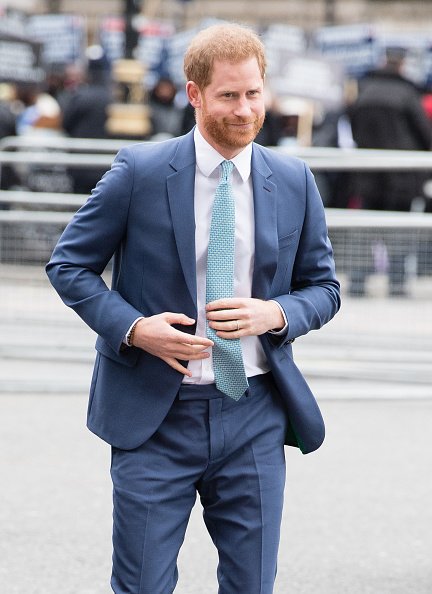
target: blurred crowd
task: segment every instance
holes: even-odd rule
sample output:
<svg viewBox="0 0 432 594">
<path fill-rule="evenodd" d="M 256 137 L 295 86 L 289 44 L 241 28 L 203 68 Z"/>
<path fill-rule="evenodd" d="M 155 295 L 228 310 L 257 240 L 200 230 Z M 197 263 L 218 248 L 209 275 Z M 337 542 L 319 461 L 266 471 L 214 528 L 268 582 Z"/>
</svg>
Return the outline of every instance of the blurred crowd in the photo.
<svg viewBox="0 0 432 594">
<path fill-rule="evenodd" d="M 337 111 L 323 111 L 322 106 L 315 104 L 309 144 L 316 146 L 349 147 L 418 150 L 429 150 L 431 146 L 432 92 L 418 88 L 403 75 L 404 52 L 403 48 L 388 48 L 386 64 L 356 81 L 348 81 L 344 107 Z M 69 65 L 61 68 L 52 67 L 43 84 L 0 84 L 0 138 L 11 135 L 50 134 L 64 135 L 76 138 L 109 138 L 107 123 L 110 105 L 119 99 L 108 61 L 96 46 L 88 50 L 86 65 Z M 150 125 L 142 140 L 180 135 L 190 130 L 194 124 L 194 112 L 187 103 L 183 88 L 179 89 L 169 76 L 161 74 L 152 88 L 145 91 L 144 99 L 149 111 Z M 407 210 L 410 206 L 407 188 L 417 188 L 413 180 L 383 177 L 379 185 L 379 196 L 375 195 L 371 184 L 356 184 L 348 190 L 344 181 L 344 190 L 335 186 L 335 179 L 331 184 L 331 192 L 324 191 L 323 199 L 330 206 Z M 268 91 L 266 120 L 257 140 L 260 144 L 271 146 L 293 143 L 296 139 L 299 114 L 287 112 L 282 102 Z"/>
<path fill-rule="evenodd" d="M 315 110 L 311 121 L 310 142 L 311 146 L 375 148 L 430 151 L 432 144 L 432 93 L 417 87 L 402 74 L 405 55 L 403 48 L 388 48 L 385 63 L 378 69 L 347 85 L 346 99 L 342 108 L 336 111 Z M 44 85 L 26 84 L 0 85 L 0 138 L 15 135 L 57 135 L 78 138 L 109 138 L 108 125 L 109 107 L 119 99 L 108 63 L 103 54 L 89 51 L 86 67 L 73 65 L 48 72 Z M 432 201 L 425 190 L 430 186 L 426 182 L 432 176 L 429 172 L 401 171 L 375 172 L 339 172 L 317 173 L 316 177 L 325 205 L 329 207 L 398 211 L 421 211 L 432 212 Z M 134 140 L 162 139 L 186 133 L 194 126 L 194 112 L 185 99 L 183 88 L 179 89 L 169 77 L 161 74 L 155 85 L 144 94 L 149 120 L 148 134 Z M 267 146 L 291 144 L 296 140 L 300 115 L 286 112 L 277 98 L 269 93 L 267 99 L 267 113 L 264 125 L 256 141 Z M 388 250 L 387 254 L 391 292 L 396 295 L 404 292 L 404 258 L 408 248 L 401 242 L 397 250 Z M 71 171 L 73 190 L 78 193 L 89 193 L 103 172 L 86 168 Z M 351 271 L 351 292 L 355 295 L 363 295 L 365 280 L 371 265 L 363 256 L 362 265 Z M 13 187 L 15 182 L 12 168 L 4 168 L 1 183 L 3 189 Z M 366 254 L 368 248 L 360 242 L 359 250 Z"/>
</svg>

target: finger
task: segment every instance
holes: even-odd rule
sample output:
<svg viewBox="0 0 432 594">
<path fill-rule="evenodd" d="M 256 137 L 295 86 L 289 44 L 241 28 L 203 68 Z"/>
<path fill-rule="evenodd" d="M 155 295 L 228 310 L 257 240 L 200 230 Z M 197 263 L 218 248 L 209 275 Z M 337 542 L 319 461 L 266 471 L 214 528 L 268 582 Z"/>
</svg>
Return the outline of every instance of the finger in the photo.
<svg viewBox="0 0 432 594">
<path fill-rule="evenodd" d="M 186 358 L 188 360 L 201 360 L 206 359 L 210 357 L 210 352 L 209 354 L 206 350 L 205 352 L 196 353 L 187 355 L 186 357 L 183 356 L 183 358 Z"/>
<path fill-rule="evenodd" d="M 213 341 L 205 337 L 198 336 L 194 335 L 190 335 L 186 333 L 175 330 L 176 334 L 173 340 L 176 344 L 182 344 L 192 346 L 196 346 L 206 348 L 213 346 Z"/>
<path fill-rule="evenodd" d="M 240 299 L 236 298 L 226 298 L 224 299 L 220 299 L 210 302 L 206 305 L 206 310 L 208 311 L 221 310 L 239 308 L 244 305 L 244 301 Z"/>
<path fill-rule="evenodd" d="M 209 347 L 205 347 L 200 345 L 187 345 L 188 349 L 188 352 L 193 354 L 202 353 L 209 353 Z"/>
<path fill-rule="evenodd" d="M 240 324 L 239 320 L 230 320 L 225 322 L 221 321 L 209 321 L 209 327 L 217 331 L 232 332 L 240 330 Z"/>
<path fill-rule="evenodd" d="M 197 348 L 186 345 L 180 346 L 175 347 L 165 350 L 164 354 L 168 354 L 171 358 L 172 357 L 183 359 L 188 359 L 195 358 L 193 359 L 202 358 L 206 358 L 209 356 L 209 352 L 207 350 L 203 350 L 201 347 Z"/>
<path fill-rule="evenodd" d="M 177 359 L 170 357 L 162 357 L 162 361 L 163 360 L 171 367 L 177 371 L 184 375 L 187 375 L 188 377 L 192 377 L 192 372 L 182 365 Z"/>
<path fill-rule="evenodd" d="M 165 341 L 165 343 L 160 345 L 160 350 L 171 350 L 172 352 L 177 351 L 188 354 L 205 351 L 212 347 L 214 342 L 206 339 L 205 343 L 195 342 L 194 343 L 182 341 Z"/>
<path fill-rule="evenodd" d="M 242 314 L 240 309 L 235 308 L 230 309 L 226 309 L 214 310 L 207 312 L 206 316 L 208 320 L 214 320 L 223 321 L 227 320 L 232 321 L 240 318 Z"/>
<path fill-rule="evenodd" d="M 238 339 L 246 335 L 245 334 L 245 333 L 241 331 L 217 331 L 216 333 L 219 338 L 230 340 Z"/>
<path fill-rule="evenodd" d="M 165 341 L 165 348 L 177 349 L 185 347 L 189 349 L 196 348 L 203 350 L 213 346 L 213 341 L 208 338 L 204 338 L 203 336 L 195 336 L 192 334 L 187 334 L 179 330 L 175 330 L 176 334 L 168 337 Z"/>
<path fill-rule="evenodd" d="M 169 312 L 166 312 L 164 315 L 165 321 L 170 324 L 192 325 L 195 323 L 194 319 L 187 316 L 185 314 Z"/>
</svg>

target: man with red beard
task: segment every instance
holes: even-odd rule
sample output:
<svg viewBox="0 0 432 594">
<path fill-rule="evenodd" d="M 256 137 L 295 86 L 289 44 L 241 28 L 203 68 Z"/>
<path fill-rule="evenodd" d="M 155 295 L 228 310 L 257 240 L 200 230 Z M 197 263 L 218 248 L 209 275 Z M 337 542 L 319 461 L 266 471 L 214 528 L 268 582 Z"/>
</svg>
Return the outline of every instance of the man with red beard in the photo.
<svg viewBox="0 0 432 594">
<path fill-rule="evenodd" d="M 98 335 L 88 414 L 88 427 L 112 446 L 111 474 L 114 487 L 112 590 L 118 594 L 172 594 L 177 581 L 177 557 L 198 492 L 203 506 L 205 523 L 219 553 L 219 594 L 272 594 L 274 586 L 285 480 L 284 444 L 298 447 L 304 454 L 319 448 L 324 438 L 324 425 L 317 403 L 291 356 L 293 339 L 327 323 L 339 309 L 340 297 L 322 203 L 311 174 L 303 162 L 261 147 L 253 142 L 264 120 L 265 55 L 261 41 L 251 30 L 237 25 L 224 24 L 207 28 L 195 37 L 185 55 L 186 91 L 196 114 L 196 127 L 189 134 L 157 144 L 141 144 L 122 149 L 90 197 L 65 230 L 46 269 L 60 295 Z M 100 275 L 113 257 L 112 288 L 105 285 Z"/>
</svg>

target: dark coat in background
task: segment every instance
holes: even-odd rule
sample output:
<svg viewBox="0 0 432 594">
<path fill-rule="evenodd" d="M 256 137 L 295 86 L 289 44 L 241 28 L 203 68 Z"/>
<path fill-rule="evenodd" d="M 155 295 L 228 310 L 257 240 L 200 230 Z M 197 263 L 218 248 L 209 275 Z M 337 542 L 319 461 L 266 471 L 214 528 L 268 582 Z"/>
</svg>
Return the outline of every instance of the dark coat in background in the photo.
<svg viewBox="0 0 432 594">
<path fill-rule="evenodd" d="M 63 103 L 63 128 L 70 137 L 77 138 L 107 138 L 106 124 L 108 117 L 108 108 L 113 99 L 110 87 L 103 81 L 90 81 L 89 84 L 84 84 L 76 89 Z M 73 188 L 75 193 L 89 194 L 105 171 L 105 169 L 94 168 L 71 168 L 70 173 L 73 183 Z"/>
<path fill-rule="evenodd" d="M 63 127 L 69 136 L 76 138 L 106 138 L 106 133 L 107 109 L 112 101 L 112 97 L 110 89 L 102 85 L 91 84 L 87 84 L 80 87 L 74 92 L 70 96 L 63 109 Z"/>
<path fill-rule="evenodd" d="M 354 140 L 359 148 L 413 150 L 431 150 L 432 130 L 421 103 L 420 94 L 413 84 L 395 71 L 388 69 L 384 69 L 372 73 L 360 81 L 358 98 L 348 111 Z M 424 176 L 423 172 L 397 171 L 385 171 L 381 172 L 362 172 L 356 176 L 355 188 L 363 207 L 369 209 L 405 211 L 410 210 L 413 198 L 421 194 L 421 187 Z"/>
<path fill-rule="evenodd" d="M 10 136 L 16 136 L 16 117 L 12 111 L 9 104 L 4 101 L 0 101 L 0 139 Z M 19 179 L 13 167 L 7 165 L 3 165 L 1 170 L 0 183 L 0 188 L 2 190 L 11 188 L 15 184 L 19 185 Z M 0 205 L 0 210 L 5 207 Z"/>
</svg>

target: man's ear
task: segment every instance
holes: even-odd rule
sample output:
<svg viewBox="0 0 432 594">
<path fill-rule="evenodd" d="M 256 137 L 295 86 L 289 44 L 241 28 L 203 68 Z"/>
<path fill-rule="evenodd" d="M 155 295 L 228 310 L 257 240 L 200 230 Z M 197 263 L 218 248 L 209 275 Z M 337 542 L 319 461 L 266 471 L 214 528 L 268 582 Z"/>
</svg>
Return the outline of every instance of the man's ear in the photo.
<svg viewBox="0 0 432 594">
<path fill-rule="evenodd" d="M 200 108 L 202 103 L 201 92 L 197 84 L 191 80 L 186 83 L 186 91 L 188 99 L 190 103 L 195 109 Z"/>
</svg>

